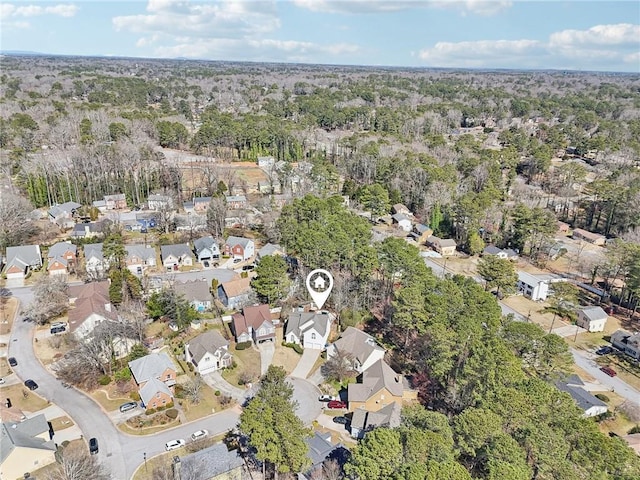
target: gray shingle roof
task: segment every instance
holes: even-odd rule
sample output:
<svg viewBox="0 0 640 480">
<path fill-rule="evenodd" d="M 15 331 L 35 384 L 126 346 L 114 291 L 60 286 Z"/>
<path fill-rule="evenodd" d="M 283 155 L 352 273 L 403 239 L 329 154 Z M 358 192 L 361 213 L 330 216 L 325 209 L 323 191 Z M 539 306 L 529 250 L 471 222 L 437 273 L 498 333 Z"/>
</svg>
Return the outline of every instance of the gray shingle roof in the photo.
<svg viewBox="0 0 640 480">
<path fill-rule="evenodd" d="M 198 363 L 208 353 L 214 354 L 218 349 L 229 345 L 229 342 L 222 337 L 216 330 L 210 330 L 196 337 L 189 341 L 188 347 L 192 358 Z"/>
<path fill-rule="evenodd" d="M 22 246 L 6 247 L 6 258 L 7 268 L 13 265 L 26 266 L 40 266 L 42 263 L 41 251 L 39 245 L 26 245 Z"/>
<path fill-rule="evenodd" d="M 156 255 L 156 250 L 152 247 L 146 247 L 143 245 L 124 245 L 127 252 L 127 258 L 135 256 L 140 258 L 144 260 L 155 259 Z"/>
<path fill-rule="evenodd" d="M 162 352 L 163 353 L 152 353 L 145 356 L 129 362 L 129 366 L 133 374 L 135 379 L 138 384 L 159 376 L 167 369 L 171 369 L 175 370 L 175 365 L 166 353 Z"/>
<path fill-rule="evenodd" d="M 59 242 L 50 247 L 48 254 L 48 258 L 52 258 L 59 257 L 63 256 L 66 252 L 70 251 L 77 255 L 77 246 L 73 244 L 66 242 Z"/>
<path fill-rule="evenodd" d="M 599 306 L 592 306 L 588 307 L 578 309 L 583 312 L 584 316 L 589 320 L 592 321 L 604 319 L 607 319 L 608 317 L 607 313 Z"/>
<path fill-rule="evenodd" d="M 98 243 L 94 244 L 84 244 L 84 251 L 85 261 L 91 258 L 95 258 L 100 261 L 104 260 L 103 255 L 103 243 Z"/>
<path fill-rule="evenodd" d="M 229 246 L 229 247 L 233 247 L 235 245 L 241 245 L 245 249 L 249 242 L 252 242 L 252 240 L 243 237 L 229 236 L 226 241 L 225 244 Z"/>
<path fill-rule="evenodd" d="M 602 406 L 607 407 L 606 403 L 602 401 L 582 388 L 577 386 L 568 385 L 562 381 L 557 384 L 558 389 L 569 394 L 583 411 L 586 411 L 595 406 Z"/>
<path fill-rule="evenodd" d="M 185 244 L 161 245 L 161 254 L 163 261 L 170 256 L 175 256 L 173 257 L 179 258 L 183 256 L 187 257 L 191 257 L 191 250 L 188 244 L 184 243 Z"/>
<path fill-rule="evenodd" d="M 343 333 L 340 339 L 333 343 L 335 347 L 339 351 L 351 354 L 361 365 L 365 363 L 373 351 L 378 350 L 384 351 L 384 349 L 378 345 L 372 337 L 366 333 L 354 327 L 348 327 Z"/>
<path fill-rule="evenodd" d="M 217 246 L 215 241 L 212 236 L 207 236 L 199 238 L 194 241 L 194 248 L 197 254 L 198 253 L 205 249 L 216 249 L 217 251 Z"/>
<path fill-rule="evenodd" d="M 6 422 L 1 424 L 0 429 L 0 444 L 3 446 L 0 449 L 0 464 L 12 453 L 15 448 L 19 447 L 55 451 L 56 449 L 54 440 L 45 440 L 37 436 L 49 431 L 49 427 L 44 414 L 41 414 L 25 420 L 21 422 Z"/>
<path fill-rule="evenodd" d="M 315 431 L 313 436 L 305 438 L 305 442 L 309 448 L 308 455 L 311 461 L 311 466 L 321 465 L 327 458 L 331 456 L 334 451 L 338 449 L 345 448 L 340 444 L 335 445 L 331 443 L 331 433 L 321 434 Z"/>
<path fill-rule="evenodd" d="M 303 332 L 313 327 L 323 337 L 329 327 L 330 321 L 328 313 L 324 312 L 294 312 L 289 315 L 286 327 L 285 335 L 292 332 L 299 338 L 302 336 Z M 309 322 L 313 322 L 308 325 L 304 325 Z M 306 326 L 302 330 L 301 326 Z"/>
<path fill-rule="evenodd" d="M 173 398 L 171 391 L 165 383 L 161 381 L 156 378 L 150 378 L 139 391 L 140 397 L 146 407 L 153 399 L 154 396 L 159 392 L 164 393 L 169 396 Z"/>
<path fill-rule="evenodd" d="M 241 467 L 244 463 L 238 451 L 236 450 L 229 451 L 224 443 L 218 443 L 194 453 L 181 458 L 181 470 L 183 477 L 192 480 L 208 480 L 230 471 Z"/>
<path fill-rule="evenodd" d="M 351 426 L 363 430 L 383 426 L 388 426 L 392 428 L 399 427 L 401 419 L 401 408 L 397 403 L 394 402 L 374 412 L 359 408 L 354 411 L 351 422 Z"/>
<path fill-rule="evenodd" d="M 495 255 L 496 255 L 502 252 L 502 249 L 499 248 L 494 245 L 488 245 L 483 251 L 484 254 Z"/>
<path fill-rule="evenodd" d="M 208 282 L 200 280 L 188 282 L 177 282 L 174 286 L 175 291 L 181 294 L 189 301 L 199 301 L 204 302 L 213 300 L 211 293 L 209 289 L 211 284 Z"/>
<path fill-rule="evenodd" d="M 403 393 L 403 385 L 402 376 L 398 374 L 387 364 L 382 360 L 378 360 L 362 374 L 362 383 L 353 383 L 348 385 L 348 397 L 349 401 L 365 401 L 385 387 L 393 396 L 402 397 Z"/>
<path fill-rule="evenodd" d="M 258 253 L 259 257 L 262 257 L 272 255 L 284 251 L 282 247 L 280 246 L 281 245 L 268 243 L 262 247 L 259 251 Z"/>
</svg>

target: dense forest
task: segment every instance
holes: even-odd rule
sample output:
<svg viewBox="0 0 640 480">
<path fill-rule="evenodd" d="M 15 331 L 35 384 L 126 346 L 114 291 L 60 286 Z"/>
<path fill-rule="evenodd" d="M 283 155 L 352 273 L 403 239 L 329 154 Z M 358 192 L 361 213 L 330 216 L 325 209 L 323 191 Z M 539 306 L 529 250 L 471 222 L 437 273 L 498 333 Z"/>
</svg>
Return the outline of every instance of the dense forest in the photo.
<svg viewBox="0 0 640 480">
<path fill-rule="evenodd" d="M 331 301 L 342 327 L 364 320 L 390 351 L 393 367 L 412 376 L 420 392 L 421 405 L 404 411 L 402 428 L 374 430 L 354 450 L 345 472 L 354 479 L 608 479 L 631 480 L 640 477 L 640 459 L 618 439 L 601 434 L 595 421 L 583 418 L 571 399 L 552 384 L 570 371 L 571 359 L 564 340 L 529 323 L 516 323 L 502 317 L 494 297 L 470 279 L 456 276 L 439 279 L 423 263 L 416 248 L 395 237 L 374 243 L 370 224 L 356 209 L 381 217 L 395 204 L 403 203 L 438 235 L 453 238 L 468 254 L 478 254 L 489 243 L 516 249 L 541 264 L 549 255 L 558 220 L 614 238 L 603 263 L 576 265 L 576 270 L 604 278 L 607 290 L 616 288 L 619 299 L 637 308 L 640 291 L 640 83 L 637 75 L 558 72 L 495 72 L 223 63 L 212 62 L 4 56 L 0 60 L 0 154 L 3 194 L 0 203 L 0 250 L 28 239 L 34 232 L 28 221 L 30 210 L 72 200 L 85 205 L 108 194 L 124 193 L 131 208 L 141 205 L 152 192 L 166 192 L 178 202 L 231 189 L 231 179 L 220 166 L 271 156 L 281 165 L 276 180 L 291 198 L 271 223 L 256 227 L 267 240 L 279 242 L 307 268 L 330 267 L 336 279 Z M 200 184 L 186 182 L 187 158 L 199 158 Z M 293 189 L 294 165 L 309 164 L 305 188 Z"/>
</svg>

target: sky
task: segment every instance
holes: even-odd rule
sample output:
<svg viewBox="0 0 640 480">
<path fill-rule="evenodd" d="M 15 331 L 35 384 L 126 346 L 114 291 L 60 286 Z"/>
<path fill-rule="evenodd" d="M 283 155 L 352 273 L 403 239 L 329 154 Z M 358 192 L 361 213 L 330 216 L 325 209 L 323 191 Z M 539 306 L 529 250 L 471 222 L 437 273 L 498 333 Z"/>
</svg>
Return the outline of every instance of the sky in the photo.
<svg viewBox="0 0 640 480">
<path fill-rule="evenodd" d="M 0 50 L 87 56 L 114 56 L 152 58 L 184 58 L 213 60 L 408 67 L 542 69 L 624 72 L 640 73 L 640 1 L 464 0 L 286 0 L 249 0 L 193 1 L 189 0 L 65 1 L 1 0 L 0 5 Z"/>
</svg>

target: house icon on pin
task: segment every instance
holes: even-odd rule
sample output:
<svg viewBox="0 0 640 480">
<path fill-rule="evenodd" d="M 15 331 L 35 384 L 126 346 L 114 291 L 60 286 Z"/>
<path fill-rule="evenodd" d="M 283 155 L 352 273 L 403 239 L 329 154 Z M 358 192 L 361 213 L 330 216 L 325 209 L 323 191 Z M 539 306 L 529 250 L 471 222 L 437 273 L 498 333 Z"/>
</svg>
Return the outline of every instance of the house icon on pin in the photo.
<svg viewBox="0 0 640 480">
<path fill-rule="evenodd" d="M 326 282 L 324 278 L 318 274 L 313 281 L 314 290 L 318 290 L 322 291 L 326 289 Z"/>
</svg>

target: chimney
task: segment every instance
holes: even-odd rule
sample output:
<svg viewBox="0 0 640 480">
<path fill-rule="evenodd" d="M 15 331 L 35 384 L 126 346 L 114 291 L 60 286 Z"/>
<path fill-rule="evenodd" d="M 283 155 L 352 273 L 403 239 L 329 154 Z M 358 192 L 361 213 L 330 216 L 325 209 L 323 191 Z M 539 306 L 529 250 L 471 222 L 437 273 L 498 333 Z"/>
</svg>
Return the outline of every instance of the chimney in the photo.
<svg viewBox="0 0 640 480">
<path fill-rule="evenodd" d="M 173 479 L 174 480 L 181 480 L 181 464 L 179 456 L 175 456 L 173 459 L 172 467 Z"/>
</svg>

